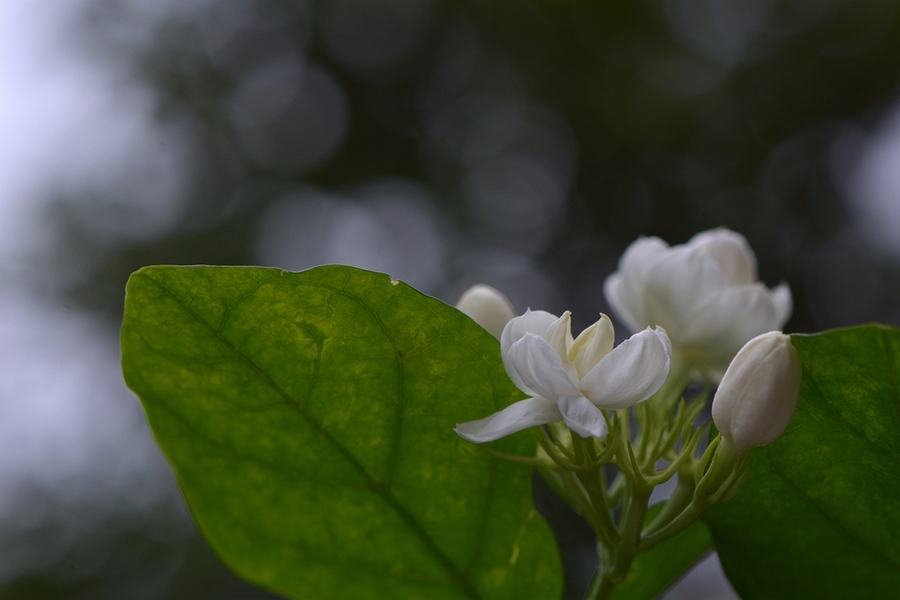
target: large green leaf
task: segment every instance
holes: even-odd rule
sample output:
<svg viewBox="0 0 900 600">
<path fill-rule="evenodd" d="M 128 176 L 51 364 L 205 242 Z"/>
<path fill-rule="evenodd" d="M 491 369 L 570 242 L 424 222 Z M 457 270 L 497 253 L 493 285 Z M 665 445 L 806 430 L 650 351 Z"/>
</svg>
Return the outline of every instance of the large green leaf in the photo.
<svg viewBox="0 0 900 600">
<path fill-rule="evenodd" d="M 212 546 L 238 574 L 273 591 L 298 599 L 552 599 L 562 595 L 560 558 L 548 527 L 532 506 L 530 470 L 498 459 L 453 434 L 454 423 L 482 417 L 522 397 L 504 373 L 496 340 L 458 311 L 384 275 L 331 265 L 299 273 L 259 268 L 197 267 L 149 267 L 135 273 L 128 282 L 122 337 L 123 367 L 127 383 L 142 400 L 156 438 L 171 464 L 199 527 Z M 534 437 L 523 434 L 497 442 L 501 451 L 533 453 Z"/>
<path fill-rule="evenodd" d="M 712 541 L 706 527 L 701 521 L 697 521 L 688 528 L 677 535 L 664 541 L 648 551 L 638 554 L 633 563 L 625 580 L 614 589 L 611 600 L 655 600 L 712 550 Z M 661 503 L 650 507 L 645 522 L 650 523 L 665 504 Z"/>
<path fill-rule="evenodd" d="M 890 327 L 870 325 L 807 336 L 791 337 L 802 358 L 803 380 L 798 409 L 786 433 L 768 447 L 753 450 L 752 476 L 735 499 L 712 509 L 706 517 L 725 572 L 744 600 L 782 599 L 789 600 L 817 600 L 859 598 L 883 599 L 900 597 L 900 376 L 900 331 Z"/>
</svg>

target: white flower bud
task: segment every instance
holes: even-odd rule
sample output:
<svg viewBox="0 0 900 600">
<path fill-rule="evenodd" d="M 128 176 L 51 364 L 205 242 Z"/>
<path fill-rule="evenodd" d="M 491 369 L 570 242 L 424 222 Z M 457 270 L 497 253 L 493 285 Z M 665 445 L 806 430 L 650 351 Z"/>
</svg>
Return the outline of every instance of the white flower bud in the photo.
<svg viewBox="0 0 900 600">
<path fill-rule="evenodd" d="M 463 293 L 455 307 L 468 316 L 499 340 L 505 325 L 516 316 L 513 307 L 507 298 L 497 290 L 487 285 L 480 284 L 472 287 Z"/>
<path fill-rule="evenodd" d="M 801 367 L 798 353 L 792 344 L 789 336 L 777 331 L 773 331 L 755 337 L 744 345 L 727 368 L 713 400 L 712 409 L 713 421 L 725 439 L 729 439 L 740 456 L 744 455 L 753 446 L 763 446 L 772 442 L 784 432 L 794 413 L 798 398 L 801 379 Z"/>
</svg>

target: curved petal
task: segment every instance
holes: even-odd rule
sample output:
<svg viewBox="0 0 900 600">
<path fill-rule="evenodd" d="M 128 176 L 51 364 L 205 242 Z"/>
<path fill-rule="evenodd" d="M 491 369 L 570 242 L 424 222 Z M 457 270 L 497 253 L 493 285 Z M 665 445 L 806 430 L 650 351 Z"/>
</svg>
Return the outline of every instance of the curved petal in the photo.
<svg viewBox="0 0 900 600">
<path fill-rule="evenodd" d="M 665 380 L 668 373 L 671 357 L 671 344 L 664 330 L 659 328 L 653 329 L 648 328 L 634 335 L 615 348 L 592 369 L 580 382 L 581 392 L 598 407 L 613 409 L 626 408 L 647 399 L 656 392 Z"/>
<path fill-rule="evenodd" d="M 612 350 L 615 339 L 615 335 L 613 326 L 607 315 L 601 314 L 601 318 L 595 323 L 583 331 L 574 341 L 569 349 L 568 358 L 575 367 L 577 371 L 578 378 L 582 377 L 588 372 L 604 357 Z"/>
<path fill-rule="evenodd" d="M 732 287 L 713 295 L 690 315 L 685 323 L 683 336 L 677 340 L 680 346 L 695 352 L 713 369 L 723 371 L 734 356 L 746 342 L 760 334 L 777 329 L 781 326 L 777 309 L 769 290 L 761 283 Z"/>
<path fill-rule="evenodd" d="M 685 316 L 690 314 L 710 296 L 719 292 L 727 287 L 726 279 L 718 263 L 698 248 L 680 246 L 674 248 L 659 258 L 647 274 L 645 306 L 649 320 L 648 326 L 662 326 L 677 344 L 681 344 L 680 339 Z"/>
<path fill-rule="evenodd" d="M 755 255 L 745 237 L 738 233 L 721 227 L 716 229 L 705 231 L 695 235 L 688 241 L 687 246 L 699 248 L 708 256 L 718 263 L 724 275 L 729 286 L 734 286 L 752 283 L 757 280 L 757 263 Z"/>
<path fill-rule="evenodd" d="M 563 361 L 568 360 L 568 351 L 573 342 L 571 331 L 571 315 L 570 311 L 565 311 L 556 321 L 549 326 L 544 337 L 551 346 L 555 349 L 557 353 Z"/>
<path fill-rule="evenodd" d="M 617 271 L 606 278 L 603 288 L 605 297 L 615 313 L 632 331 L 638 331 L 649 324 L 644 302 L 645 294 L 646 274 L 659 257 L 665 254 L 669 247 L 663 240 L 655 237 L 642 237 L 629 245 L 619 261 Z"/>
<path fill-rule="evenodd" d="M 569 429 L 581 436 L 582 438 L 595 437 L 602 440 L 606 438 L 608 431 L 608 426 L 605 418 L 600 409 L 583 396 L 561 398 L 558 403 L 559 409 L 563 420 Z"/>
<path fill-rule="evenodd" d="M 454 430 L 457 434 L 471 442 L 480 443 L 492 441 L 531 427 L 562 420 L 562 416 L 556 402 L 538 397 L 533 397 L 515 403 L 502 410 L 483 419 L 457 424 Z"/>
<path fill-rule="evenodd" d="M 544 311 L 532 311 L 528 309 L 523 315 L 511 319 L 504 328 L 500 338 L 501 352 L 501 357 L 507 372 L 514 384 L 525 393 L 531 395 L 540 395 L 527 387 L 515 371 L 510 367 L 507 356 L 512 345 L 528 333 L 532 333 L 544 337 L 550 325 L 557 321 L 556 316 Z"/>
<path fill-rule="evenodd" d="M 492 335 L 499 340 L 505 325 L 516 316 L 513 307 L 507 298 L 500 292 L 494 288 L 483 284 L 479 284 L 471 287 L 463 293 L 455 307 L 468 316 Z"/>
<path fill-rule="evenodd" d="M 644 275 L 647 268 L 654 262 L 655 258 L 665 253 L 669 248 L 668 243 L 657 237 L 647 237 L 641 236 L 627 247 L 620 260 L 618 266 L 618 271 L 626 271 L 640 276 Z"/>
<path fill-rule="evenodd" d="M 561 317 L 548 328 L 545 338 L 558 354 L 562 365 L 572 382 L 577 382 L 580 377 L 575 365 L 568 359 L 569 351 L 573 343 L 573 339 L 571 333 L 571 315 L 570 311 L 565 311 Z"/>
<path fill-rule="evenodd" d="M 513 369 L 524 384 L 530 389 L 535 391 L 536 395 L 555 400 L 563 396 L 580 395 L 563 366 L 560 358 L 556 352 L 544 338 L 529 333 L 511 347 L 507 357 L 509 362 L 508 370 Z"/>
<path fill-rule="evenodd" d="M 622 272 L 614 272 L 605 279 L 603 286 L 604 297 L 617 317 L 632 331 L 638 331 L 645 320 L 643 308 L 642 295 L 640 291 L 630 289 Z"/>
<path fill-rule="evenodd" d="M 504 355 L 514 343 L 522 338 L 525 334 L 530 333 L 544 337 L 547 331 L 552 324 L 558 320 L 557 316 L 542 310 L 532 311 L 529 309 L 522 315 L 511 319 L 505 326 L 501 335 L 501 351 Z"/>
<path fill-rule="evenodd" d="M 776 287 L 770 290 L 770 296 L 775 308 L 777 325 L 775 329 L 780 330 L 790 317 L 792 313 L 793 307 L 792 296 L 788 284 L 783 282 Z"/>
</svg>

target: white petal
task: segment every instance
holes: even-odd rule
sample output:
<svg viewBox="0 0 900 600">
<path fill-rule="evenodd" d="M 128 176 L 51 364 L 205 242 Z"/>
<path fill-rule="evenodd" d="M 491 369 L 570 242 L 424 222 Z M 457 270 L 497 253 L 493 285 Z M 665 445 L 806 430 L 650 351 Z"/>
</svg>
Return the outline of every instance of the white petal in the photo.
<svg viewBox="0 0 900 600">
<path fill-rule="evenodd" d="M 550 325 L 557 321 L 556 316 L 544 311 L 534 311 L 526 310 L 525 314 L 510 320 L 504 328 L 500 338 L 501 350 L 501 357 L 507 372 L 511 379 L 518 388 L 529 395 L 540 395 L 527 387 L 515 371 L 510 367 L 507 355 L 511 346 L 522 338 L 525 334 L 530 333 L 544 337 Z"/>
<path fill-rule="evenodd" d="M 506 324 L 516 316 L 511 304 L 507 298 L 497 290 L 487 285 L 480 284 L 471 287 L 463 293 L 455 307 L 468 316 L 495 337 L 499 339 Z"/>
<path fill-rule="evenodd" d="M 507 323 L 501 335 L 501 352 L 504 356 L 513 344 L 521 339 L 526 333 L 530 333 L 545 337 L 547 330 L 558 318 L 554 315 L 545 311 L 531 311 L 529 308 L 523 315 L 513 318 Z"/>
<path fill-rule="evenodd" d="M 585 397 L 581 396 L 561 398 L 558 403 L 560 412 L 565 423 L 572 431 L 584 438 L 594 437 L 602 440 L 606 438 L 608 431 L 608 425 L 601 411 Z"/>
<path fill-rule="evenodd" d="M 571 315 L 570 311 L 565 311 L 562 316 L 549 326 L 544 337 L 548 342 L 557 352 L 561 359 L 567 359 L 569 347 L 572 345 L 573 340 L 571 332 Z"/>
<path fill-rule="evenodd" d="M 617 316 L 633 331 L 638 331 L 649 324 L 644 302 L 645 297 L 646 273 L 668 249 L 668 245 L 660 239 L 655 237 L 648 238 L 642 237 L 629 245 L 618 264 L 618 270 L 607 278 L 604 283 L 604 295 Z"/>
<path fill-rule="evenodd" d="M 782 282 L 781 284 L 770 290 L 771 299 L 775 307 L 777 324 L 774 329 L 780 330 L 791 316 L 793 307 L 791 291 L 787 283 Z"/>
<path fill-rule="evenodd" d="M 704 254 L 700 249 L 680 246 L 672 249 L 658 259 L 647 274 L 645 296 L 645 309 L 650 320 L 649 325 L 658 325 L 665 329 L 677 345 L 681 345 L 680 338 L 683 319 L 712 295 L 727 287 L 725 277 L 718 263 Z"/>
<path fill-rule="evenodd" d="M 692 237 L 688 242 L 688 246 L 700 248 L 708 256 L 717 262 L 720 266 L 729 286 L 733 286 L 754 283 L 757 279 L 757 264 L 755 255 L 745 237 L 738 233 L 725 228 L 719 228 L 699 233 Z"/>
<path fill-rule="evenodd" d="M 569 359 L 569 350 L 573 343 L 571 331 L 571 326 L 570 311 L 565 311 L 562 316 L 549 327 L 544 337 L 559 355 L 562 365 L 569 377 L 573 382 L 577 382 L 580 377 L 575 365 Z"/>
<path fill-rule="evenodd" d="M 614 272 L 605 279 L 603 286 L 604 296 L 617 317 L 628 326 L 631 331 L 639 330 L 645 320 L 643 308 L 643 293 L 638 289 L 630 289 L 626 282 L 625 275 L 621 272 Z"/>
<path fill-rule="evenodd" d="M 646 268 L 654 262 L 655 258 L 665 253 L 669 248 L 668 244 L 664 241 L 657 237 L 644 237 L 642 236 L 629 245 L 619 261 L 618 270 L 623 271 L 633 272 L 639 275 L 643 275 Z"/>
<path fill-rule="evenodd" d="M 614 344 L 615 336 L 613 325 L 606 315 L 601 314 L 601 318 L 595 323 L 583 331 L 574 341 L 569 349 L 568 358 L 577 370 L 578 378 L 582 377 L 588 372 L 604 357 L 612 350 Z"/>
<path fill-rule="evenodd" d="M 562 416 L 556 402 L 538 397 L 533 397 L 515 403 L 502 410 L 483 419 L 457 424 L 454 431 L 462 437 L 474 443 L 480 443 L 492 441 L 531 427 L 561 420 Z"/>
<path fill-rule="evenodd" d="M 544 338 L 529 333 L 511 347 L 507 357 L 509 362 L 508 370 L 514 370 L 522 382 L 537 395 L 546 398 L 555 400 L 563 396 L 580 395 L 563 366 L 560 358 L 556 352 Z"/>
<path fill-rule="evenodd" d="M 663 329 L 652 329 L 648 328 L 632 336 L 614 349 L 591 370 L 581 381 L 579 386 L 586 397 L 599 407 L 612 409 L 625 408 L 645 400 L 658 390 L 667 377 L 671 356 L 671 344 Z"/>
<path fill-rule="evenodd" d="M 760 283 L 727 288 L 713 295 L 703 304 L 697 307 L 684 324 L 682 335 L 678 340 L 679 346 L 693 352 L 713 370 L 723 371 L 734 356 L 746 342 L 760 334 L 777 329 L 780 325 L 779 316 L 770 291 Z"/>
</svg>

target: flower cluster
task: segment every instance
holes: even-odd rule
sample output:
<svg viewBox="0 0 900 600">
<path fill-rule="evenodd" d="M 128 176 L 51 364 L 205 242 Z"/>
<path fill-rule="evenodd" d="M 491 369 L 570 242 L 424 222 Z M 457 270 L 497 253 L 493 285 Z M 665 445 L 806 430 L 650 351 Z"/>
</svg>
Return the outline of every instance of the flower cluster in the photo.
<svg viewBox="0 0 900 600">
<path fill-rule="evenodd" d="M 757 280 L 756 259 L 745 238 L 736 232 L 721 228 L 696 234 L 687 244 L 670 247 L 659 238 L 641 238 L 629 246 L 619 263 L 619 269 L 607 278 L 603 290 L 618 316 L 637 333 L 614 349 L 614 328 L 606 314 L 573 340 L 568 310 L 560 318 L 544 311 L 530 311 L 516 318 L 511 304 L 497 289 L 477 284 L 462 296 L 457 306 L 500 340 L 502 361 L 510 378 L 529 397 L 486 418 L 457 425 L 457 433 L 471 442 L 484 443 L 532 427 L 560 421 L 579 436 L 606 439 L 609 421 L 602 411 L 627 408 L 648 399 L 664 384 L 674 355 L 682 368 L 695 368 L 715 382 L 722 380 L 712 412 L 717 427 L 743 451 L 754 445 L 765 445 L 780 435 L 793 413 L 799 389 L 799 361 L 788 337 L 777 331 L 791 314 L 792 300 L 786 283 L 770 290 Z"/>
<path fill-rule="evenodd" d="M 509 378 L 528 397 L 482 419 L 456 425 L 456 433 L 472 443 L 488 442 L 534 427 L 540 442 L 537 457 L 502 456 L 538 467 L 548 482 L 588 520 L 597 535 L 600 567 L 588 597 L 605 599 L 627 575 L 636 552 L 651 548 L 694 523 L 709 506 L 732 498 L 747 479 L 751 447 L 770 444 L 786 430 L 796 407 L 801 378 L 800 360 L 788 336 L 779 331 L 791 314 L 792 298 L 786 283 L 770 289 L 757 280 L 756 259 L 744 236 L 722 228 L 697 234 L 685 244 L 671 247 L 658 238 L 640 238 L 625 251 L 615 272 L 606 279 L 603 290 L 613 311 L 635 334 L 616 346 L 613 324 L 605 315 L 573 339 L 569 311 L 559 317 L 537 309 L 516 317 L 509 301 L 493 288 L 478 285 L 463 296 L 457 306 L 499 339 L 502 361 Z M 650 524 L 644 522 L 652 488 L 677 475 L 675 491 Z M 716 383 L 711 416 L 720 434 L 703 448 L 707 423 L 695 423 Z M 696 386 L 687 401 L 684 395 L 691 380 L 703 383 L 698 393 Z M 613 465 L 618 473 L 608 486 L 606 465 Z"/>
</svg>

